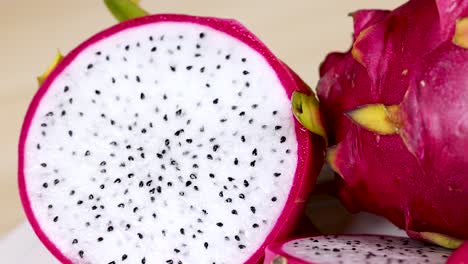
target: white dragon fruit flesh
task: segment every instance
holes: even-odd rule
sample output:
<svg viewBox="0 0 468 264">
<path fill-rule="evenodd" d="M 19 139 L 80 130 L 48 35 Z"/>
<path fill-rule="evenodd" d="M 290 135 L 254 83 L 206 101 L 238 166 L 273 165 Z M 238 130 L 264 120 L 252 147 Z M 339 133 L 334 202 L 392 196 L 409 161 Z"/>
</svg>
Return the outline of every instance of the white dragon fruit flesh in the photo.
<svg viewBox="0 0 468 264">
<path fill-rule="evenodd" d="M 421 264 L 425 263 L 434 264 L 442 264 L 446 262 L 451 253 L 451 250 L 432 245 L 428 245 L 418 241 L 407 238 L 400 237 L 373 235 L 326 235 L 322 236 L 301 238 L 282 242 L 275 242 L 267 247 L 265 259 L 265 264 L 329 264 L 333 263 L 348 264 L 379 263 L 396 263 Z"/>
</svg>

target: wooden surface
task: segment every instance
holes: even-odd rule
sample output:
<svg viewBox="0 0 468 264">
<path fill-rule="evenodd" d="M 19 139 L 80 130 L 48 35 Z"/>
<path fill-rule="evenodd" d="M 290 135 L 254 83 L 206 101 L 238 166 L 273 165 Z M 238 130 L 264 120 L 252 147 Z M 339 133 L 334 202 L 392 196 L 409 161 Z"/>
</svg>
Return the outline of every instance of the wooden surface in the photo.
<svg viewBox="0 0 468 264">
<path fill-rule="evenodd" d="M 82 0 L 78 1 L 64 0 L 21 0 L 9 1 L 3 0 L 0 21 L 0 137 L 0 208 L 1 212 L 0 225 L 0 236 L 24 220 L 17 192 L 16 176 L 17 172 L 17 145 L 22 119 L 28 104 L 37 88 L 35 77 L 41 72 L 52 59 L 57 48 L 65 53 L 93 34 L 115 23 L 100 0 Z M 164 1 L 150 0 L 142 0 L 142 5 L 152 12 L 169 13 L 179 13 L 234 18 L 240 21 L 258 36 L 281 58 L 287 63 L 313 87 L 318 79 L 317 68 L 327 52 L 335 50 L 346 50 L 350 44 L 352 21 L 347 15 L 351 11 L 362 8 L 392 8 L 404 2 L 403 0 L 296 0 L 289 1 L 269 0 L 240 0 L 234 1 L 216 0 L 168 0 Z"/>
</svg>

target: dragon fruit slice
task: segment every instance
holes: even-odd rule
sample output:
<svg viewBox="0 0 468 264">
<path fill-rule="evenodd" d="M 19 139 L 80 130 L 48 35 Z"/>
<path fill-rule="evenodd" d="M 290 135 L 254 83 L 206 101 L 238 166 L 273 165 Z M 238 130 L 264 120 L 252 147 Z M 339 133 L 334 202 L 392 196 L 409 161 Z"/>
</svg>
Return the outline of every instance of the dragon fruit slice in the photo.
<svg viewBox="0 0 468 264">
<path fill-rule="evenodd" d="M 48 249 L 63 263 L 256 263 L 263 255 L 264 247 L 276 238 L 284 238 L 292 229 L 301 212 L 321 166 L 323 142 L 295 123 L 290 107 L 290 98 L 294 90 L 307 91 L 306 86 L 251 33 L 236 21 L 220 19 L 167 14 L 142 17 L 119 24 L 96 35 L 82 44 L 65 57 L 46 79 L 33 99 L 25 118 L 19 144 L 19 189 L 25 212 L 36 233 Z"/>
<path fill-rule="evenodd" d="M 406 229 L 410 236 L 454 248 L 461 244 L 460 239 L 468 239 L 468 202 L 468 160 L 465 153 L 468 148 L 468 96 L 466 71 L 468 70 L 467 30 L 468 2 L 459 0 L 412 0 L 393 11 L 366 10 L 353 13 L 356 32 L 352 49 L 345 54 L 330 54 L 320 69 L 321 76 L 318 87 L 318 95 L 329 142 L 328 160 L 339 176 L 340 196 L 348 208 L 353 211 L 364 210 L 384 216 L 400 227 Z"/>
<path fill-rule="evenodd" d="M 447 261 L 447 264 L 467 264 L 468 262 L 468 242 L 464 242 L 458 249 L 453 252 L 450 256 Z"/>
<path fill-rule="evenodd" d="M 355 263 L 410 263 L 414 264 L 425 263 L 444 263 L 452 251 L 435 246 L 429 246 L 421 242 L 401 237 L 370 235 L 325 235 L 327 236 L 310 237 L 295 239 L 283 242 L 277 242 L 268 246 L 266 252 L 264 264 L 305 264 L 309 263 L 313 264 L 336 263 L 348 264 Z"/>
</svg>

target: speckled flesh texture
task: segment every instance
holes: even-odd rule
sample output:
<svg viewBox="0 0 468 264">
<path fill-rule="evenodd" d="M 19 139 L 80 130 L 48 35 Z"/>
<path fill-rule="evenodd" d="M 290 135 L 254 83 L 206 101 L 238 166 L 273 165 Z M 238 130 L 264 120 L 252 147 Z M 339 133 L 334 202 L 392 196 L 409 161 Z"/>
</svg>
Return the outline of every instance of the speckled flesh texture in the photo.
<svg viewBox="0 0 468 264">
<path fill-rule="evenodd" d="M 408 238 L 387 236 L 367 235 L 330 235 L 295 239 L 283 242 L 278 242 L 268 246 L 266 250 L 265 264 L 329 264 L 334 263 L 347 264 L 382 263 L 400 263 L 417 264 L 430 263 L 435 264 L 437 263 L 444 264 L 451 252 L 450 250 L 435 246 L 431 246 Z"/>
<path fill-rule="evenodd" d="M 346 53 L 331 53 L 320 68 L 321 78 L 318 87 L 318 95 L 324 116 L 330 144 L 335 147 L 335 157 L 333 166 L 339 174 L 340 197 L 351 211 L 365 210 L 385 217 L 400 227 L 410 231 L 439 233 L 462 239 L 468 239 L 468 171 L 468 160 L 466 154 L 468 147 L 468 79 L 466 73 L 468 65 L 468 50 L 455 46 L 452 42 L 457 19 L 468 15 L 468 1 L 413 0 L 392 11 L 365 10 L 352 13 L 355 20 L 355 39 L 352 49 Z M 368 104 L 400 105 L 402 124 L 400 134 L 388 135 L 379 135 L 355 124 L 346 116 L 346 112 Z"/>
<path fill-rule="evenodd" d="M 63 263 L 256 263 L 263 256 L 265 246 L 273 240 L 286 237 L 299 217 L 322 163 L 323 143 L 296 124 L 290 108 L 290 95 L 296 90 L 307 92 L 306 86 L 251 33 L 236 21 L 178 15 L 155 15 L 125 22 L 97 34 L 72 51 L 48 77 L 35 96 L 26 115 L 19 144 L 19 189 L 25 212 L 36 233 L 48 249 Z"/>
<path fill-rule="evenodd" d="M 463 244 L 456 250 L 451 254 L 447 261 L 447 264 L 468 264 L 468 242 L 466 242 Z"/>
</svg>

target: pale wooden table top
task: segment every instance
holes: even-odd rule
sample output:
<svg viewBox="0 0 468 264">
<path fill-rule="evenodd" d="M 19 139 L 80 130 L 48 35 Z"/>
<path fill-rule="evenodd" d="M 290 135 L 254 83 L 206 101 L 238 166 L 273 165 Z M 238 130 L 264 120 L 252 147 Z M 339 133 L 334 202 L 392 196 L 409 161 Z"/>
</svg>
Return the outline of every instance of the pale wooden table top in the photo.
<svg viewBox="0 0 468 264">
<path fill-rule="evenodd" d="M 51 60 L 57 48 L 65 53 L 82 41 L 100 30 L 113 24 L 114 20 L 106 11 L 101 0 L 43 0 L 37 1 L 25 0 L 7 1 L 3 0 L 2 5 L 2 14 L 0 18 L 0 145 L 0 208 L 1 212 L 0 225 L 0 236 L 25 219 L 24 218 L 17 193 L 16 177 L 17 169 L 17 143 L 22 119 L 28 104 L 37 88 L 35 76 L 42 71 Z M 281 58 L 286 62 L 310 84 L 314 86 L 318 78 L 317 67 L 327 52 L 334 50 L 346 50 L 350 44 L 352 21 L 347 15 L 351 11 L 362 8 L 392 8 L 404 2 L 403 0 L 299 0 L 287 1 L 257 0 L 217 1 L 201 0 L 193 1 L 185 0 L 169 1 L 143 0 L 142 4 L 151 12 L 178 13 L 234 18 L 240 21 L 256 34 Z"/>
</svg>

